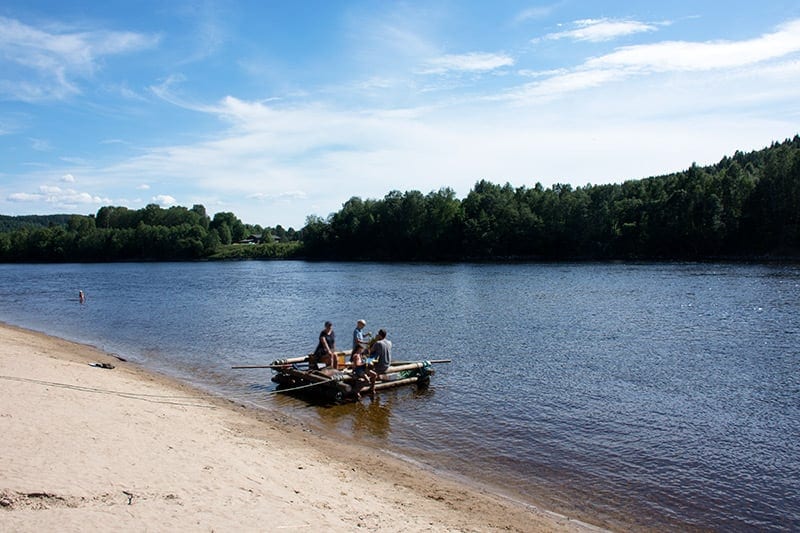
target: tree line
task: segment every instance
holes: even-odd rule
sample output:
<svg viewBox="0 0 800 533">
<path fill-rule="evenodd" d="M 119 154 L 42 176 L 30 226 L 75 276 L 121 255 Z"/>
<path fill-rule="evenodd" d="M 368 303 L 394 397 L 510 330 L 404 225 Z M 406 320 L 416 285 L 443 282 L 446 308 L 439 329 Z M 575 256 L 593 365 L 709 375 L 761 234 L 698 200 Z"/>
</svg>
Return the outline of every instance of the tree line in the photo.
<svg viewBox="0 0 800 533">
<path fill-rule="evenodd" d="M 401 261 L 651 259 L 655 260 L 686 259 L 800 257 L 800 135 L 762 150 L 725 157 L 717 164 L 701 167 L 694 164 L 685 171 L 616 184 L 575 187 L 565 184 L 514 187 L 479 180 L 462 200 L 449 187 L 423 194 L 418 191 L 391 191 L 382 199 L 351 198 L 326 218 L 310 215 L 300 231 L 244 225 L 233 213 L 218 213 L 211 219 L 201 205 L 163 209 L 154 204 L 135 211 L 122 207 L 103 207 L 93 216 L 69 215 L 64 224 L 51 221 L 47 227 L 35 226 L 47 217 L 28 217 L 9 231 L 9 216 L 0 220 L 0 261 L 78 261 L 288 258 Z M 263 242 L 250 246 L 234 245 L 250 234 L 264 235 Z"/>
<path fill-rule="evenodd" d="M 453 190 L 446 188 L 424 195 L 417 191 L 391 192 L 379 201 L 353 197 L 327 219 L 310 216 L 303 231 L 304 252 L 310 257 L 341 259 L 412 260 L 496 260 L 679 259 L 797 257 L 800 250 L 800 135 L 751 154 L 738 152 L 714 165 L 701 167 L 694 164 L 683 172 L 607 185 L 590 185 L 574 188 L 567 184 L 514 187 L 479 180 L 463 201 L 456 198 Z"/>
<path fill-rule="evenodd" d="M 286 257 L 293 255 L 299 247 L 300 234 L 293 229 L 285 230 L 281 225 L 271 229 L 244 223 L 232 212 L 220 212 L 209 218 L 203 205 L 194 205 L 191 209 L 179 206 L 164 209 L 154 203 L 138 210 L 112 206 L 101 207 L 95 215 L 60 215 L 29 217 L 4 217 L 0 222 L 13 229 L 0 232 L 0 261 L 44 261 L 48 262 L 77 261 L 176 260 L 195 260 L 213 258 Z M 256 242 L 244 254 L 234 250 L 236 244 L 249 236 L 257 236 Z"/>
</svg>

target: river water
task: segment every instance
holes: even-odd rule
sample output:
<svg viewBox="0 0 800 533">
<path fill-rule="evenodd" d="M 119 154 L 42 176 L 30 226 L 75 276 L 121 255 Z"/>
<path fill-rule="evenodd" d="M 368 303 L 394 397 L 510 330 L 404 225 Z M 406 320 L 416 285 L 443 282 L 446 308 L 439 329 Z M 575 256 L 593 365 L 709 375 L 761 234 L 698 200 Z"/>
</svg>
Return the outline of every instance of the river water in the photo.
<svg viewBox="0 0 800 533">
<path fill-rule="evenodd" d="M 605 527 L 667 530 L 800 530 L 800 266 L 708 264 L 577 264 L 443 265 L 253 261 L 249 262 L 0 265 L 0 320 L 95 346 L 240 402 L 280 411 L 326 431 L 358 439 L 501 492 Z M 333 321 L 339 349 L 347 349 L 357 318 L 366 318 L 369 332 L 387 328 L 396 360 L 452 358 L 452 363 L 439 365 L 427 391 L 405 388 L 382 392 L 376 400 L 338 406 L 310 405 L 300 399 L 274 393 L 269 370 L 231 370 L 232 365 L 265 364 L 277 358 L 311 352 L 325 320 Z M 79 289 L 88 295 L 84 304 L 77 299 Z"/>
</svg>

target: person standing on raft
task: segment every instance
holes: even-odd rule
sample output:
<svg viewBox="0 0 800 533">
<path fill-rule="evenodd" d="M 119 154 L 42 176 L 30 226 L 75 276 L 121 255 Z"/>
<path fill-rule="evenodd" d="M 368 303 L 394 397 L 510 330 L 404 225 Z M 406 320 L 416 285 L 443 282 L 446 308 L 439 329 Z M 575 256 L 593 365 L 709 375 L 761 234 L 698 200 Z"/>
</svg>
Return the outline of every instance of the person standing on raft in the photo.
<svg viewBox="0 0 800 533">
<path fill-rule="evenodd" d="M 330 321 L 326 321 L 324 325 L 324 329 L 320 332 L 318 344 L 313 354 L 309 358 L 309 370 L 317 370 L 317 364 L 321 362 L 335 369 L 338 369 L 338 358 L 335 353 L 335 334 L 333 330 L 333 325 Z"/>
<path fill-rule="evenodd" d="M 387 371 L 391 363 L 391 353 L 392 343 L 386 338 L 387 334 L 386 329 L 380 329 L 376 337 L 377 341 L 372 346 L 369 353 L 372 357 L 374 365 L 367 373 L 371 383 L 370 391 L 374 394 L 375 383 L 379 376 Z"/>
<path fill-rule="evenodd" d="M 351 360 L 352 373 L 356 380 L 356 397 L 360 400 L 360 388 L 369 381 L 367 370 L 367 364 L 364 357 L 367 351 L 369 344 L 367 337 L 371 337 L 371 333 L 364 334 L 363 330 L 366 325 L 366 321 L 360 318 L 357 322 L 356 327 L 353 333 L 353 345 L 350 362 Z"/>
<path fill-rule="evenodd" d="M 360 366 L 362 363 L 362 359 L 361 354 L 365 352 L 368 346 L 368 342 L 367 337 L 371 337 L 371 333 L 364 333 L 363 330 L 366 325 L 366 321 L 360 318 L 357 322 L 356 327 L 353 333 L 353 343 L 351 355 L 351 361 L 354 366 Z"/>
</svg>

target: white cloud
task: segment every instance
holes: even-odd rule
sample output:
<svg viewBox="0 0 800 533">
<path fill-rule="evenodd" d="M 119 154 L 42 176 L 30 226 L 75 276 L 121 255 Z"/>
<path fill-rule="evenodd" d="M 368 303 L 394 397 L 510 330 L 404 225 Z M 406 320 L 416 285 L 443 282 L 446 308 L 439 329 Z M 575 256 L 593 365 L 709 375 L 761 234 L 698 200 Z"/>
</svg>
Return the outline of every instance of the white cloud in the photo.
<svg viewBox="0 0 800 533">
<path fill-rule="evenodd" d="M 247 198 L 262 201 L 276 201 L 298 199 L 305 199 L 309 196 L 305 191 L 299 190 L 291 190 L 287 191 L 274 193 L 256 193 L 248 195 Z"/>
<path fill-rule="evenodd" d="M 619 48 L 571 68 L 523 73 L 529 82 L 495 100 L 448 99 L 446 106 L 426 101 L 422 106 L 371 108 L 362 103 L 351 109 L 338 100 L 331 104 L 296 100 L 246 100 L 231 95 L 216 102 L 195 104 L 172 95 L 178 76 L 152 90 L 173 104 L 220 119 L 223 130 L 203 133 L 202 141 L 148 148 L 137 156 L 105 167 L 69 164 L 55 176 L 74 171 L 86 188 L 120 186 L 110 194 L 121 198 L 134 189 L 170 191 L 174 196 L 153 196 L 152 201 L 164 206 L 176 205 L 176 197 L 234 212 L 245 222 L 299 227 L 307 214 L 327 215 L 352 196 L 380 198 L 392 189 L 430 191 L 448 185 L 464 196 L 479 178 L 530 186 L 538 180 L 547 186 L 558 181 L 577 185 L 645 177 L 685 168 L 690 162 L 707 163 L 739 149 L 749 149 L 796 132 L 797 115 L 771 110 L 772 103 L 794 102 L 800 75 L 800 63 L 787 55 L 794 52 L 792 22 L 758 38 L 744 41 L 683 43 L 688 52 L 670 42 Z M 441 72 L 484 72 L 513 65 L 513 58 L 499 54 L 465 54 L 439 57 Z M 738 57 L 744 66 L 706 59 L 716 47 Z M 17 193 L 11 201 L 42 201 L 46 194 Z M 147 203 L 147 193 L 132 202 Z M 428 48 L 418 57 L 434 57 Z M 521 79 L 510 75 L 498 81 Z M 523 100 L 527 107 L 510 105 Z"/>
<path fill-rule="evenodd" d="M 101 30 L 82 31 L 77 29 L 67 30 L 60 28 L 54 30 L 40 29 L 10 18 L 0 16 L 0 72 L 5 71 L 5 75 L 0 75 L 0 94 L 24 101 L 34 101 L 44 99 L 58 99 L 80 93 L 77 79 L 89 77 L 98 69 L 102 59 L 108 56 L 137 51 L 153 47 L 160 41 L 159 37 L 131 32 L 117 32 Z"/>
<path fill-rule="evenodd" d="M 600 69 L 593 70 L 589 69 L 583 69 L 556 75 L 537 82 L 528 84 L 510 93 L 512 99 L 521 100 L 531 100 L 538 101 L 562 97 L 567 93 L 598 87 L 610 82 L 622 79 L 627 76 L 627 72 L 608 69 L 604 70 Z M 498 98 L 504 99 L 509 95 Z"/>
<path fill-rule="evenodd" d="M 136 187 L 137 190 L 148 190 L 150 189 L 150 185 L 146 184 L 141 184 Z"/>
<path fill-rule="evenodd" d="M 796 20 L 779 27 L 778 31 L 754 39 L 742 41 L 723 41 L 701 42 L 670 41 L 653 44 L 623 47 L 609 54 L 587 61 L 585 65 L 589 68 L 618 68 L 660 72 L 677 71 L 701 71 L 715 69 L 742 67 L 782 57 L 800 51 L 800 20 Z"/>
<path fill-rule="evenodd" d="M 451 71 L 472 72 L 485 72 L 494 70 L 508 66 L 513 66 L 515 60 L 507 55 L 503 54 L 481 53 L 469 53 L 463 54 L 444 55 L 427 61 L 421 73 L 426 74 L 439 74 Z"/>
<path fill-rule="evenodd" d="M 62 182 L 70 183 L 74 183 L 76 181 L 73 175 L 71 174 L 65 174 L 61 179 Z"/>
<path fill-rule="evenodd" d="M 553 76 L 544 76 L 542 80 L 527 84 L 509 92 L 508 96 L 519 101 L 550 99 L 560 97 L 567 93 L 595 87 L 614 81 L 656 73 L 709 72 L 750 67 L 786 57 L 800 51 L 800 20 L 794 20 L 778 27 L 776 31 L 753 39 L 738 41 L 711 41 L 707 42 L 667 41 L 651 44 L 621 47 L 608 54 L 589 59 L 575 69 L 556 71 Z"/>
<path fill-rule="evenodd" d="M 190 107 L 174 96 L 173 87 L 187 80 L 183 74 L 174 74 L 169 76 L 159 84 L 150 86 L 148 89 L 158 97 L 164 100 L 180 107 Z"/>
<path fill-rule="evenodd" d="M 62 189 L 61 187 L 44 185 L 39 187 L 38 193 L 30 193 L 22 192 L 10 194 L 7 198 L 9 201 L 30 203 L 39 202 L 61 206 L 72 206 L 84 204 L 96 204 L 111 203 L 110 199 L 84 192 L 77 191 L 73 189 Z"/>
<path fill-rule="evenodd" d="M 177 205 L 177 202 L 175 198 L 169 195 L 157 195 L 151 198 L 152 202 L 157 204 L 163 207 L 168 207 Z"/>
<path fill-rule="evenodd" d="M 598 42 L 609 41 L 621 37 L 639 33 L 655 31 L 658 27 L 652 24 L 631 20 L 617 20 L 602 18 L 604 19 L 587 19 L 575 21 L 573 24 L 575 28 L 570 30 L 548 34 L 542 38 L 547 40 L 570 39 L 578 41 Z M 541 39 L 535 39 L 534 42 L 536 42 Z"/>
<path fill-rule="evenodd" d="M 765 77 L 762 70 L 745 69 L 719 77 L 716 70 L 708 72 L 716 78 L 692 76 L 653 80 L 646 76 L 651 66 L 603 66 L 601 57 L 574 68 L 539 73 L 535 83 L 523 85 L 510 102 L 524 101 L 530 110 L 508 105 L 509 98 L 477 102 L 463 101 L 451 106 L 352 110 L 314 102 L 296 106 L 283 101 L 251 101 L 229 96 L 212 105 L 196 105 L 189 108 L 217 116 L 230 126 L 213 140 L 163 147 L 101 171 L 103 175 L 135 176 L 154 184 L 167 177 L 172 188 L 185 181 L 199 188 L 191 196 L 208 207 L 212 198 L 248 222 L 298 226 L 298 221 L 315 212 L 323 216 L 337 209 L 350 197 L 380 198 L 392 189 L 430 191 L 448 185 L 464 196 L 478 178 L 521 184 L 567 182 L 575 184 L 630 179 L 679 170 L 693 161 L 708 161 L 739 149 L 758 146 L 759 139 L 784 135 L 791 120 L 748 120 L 748 128 L 731 127 L 749 110 L 739 107 L 743 97 L 754 98 L 756 94 L 770 102 L 783 98 L 796 87 L 797 69 L 777 69 Z M 699 111 L 704 120 L 687 125 L 685 117 Z M 585 88 L 594 88 L 589 97 L 570 96 Z M 701 141 L 714 130 L 722 132 L 714 141 Z M 727 111 L 713 116 L 711 110 L 728 105 Z M 771 94 L 752 90 L 766 83 Z M 619 147 L 623 146 L 635 156 L 620 156 Z M 645 81 L 621 84 L 614 81 Z"/>
<path fill-rule="evenodd" d="M 110 145 L 117 144 L 126 145 L 130 144 L 130 143 L 121 139 L 107 139 L 100 141 L 100 144 L 105 145 Z"/>
<path fill-rule="evenodd" d="M 381 87 L 387 83 L 399 90 L 408 90 L 408 75 L 420 66 L 420 58 L 434 57 L 442 53 L 439 43 L 440 26 L 448 15 L 447 9 L 432 3 L 419 4 L 404 2 L 383 2 L 348 8 L 339 21 L 343 38 L 342 62 L 336 63 L 350 70 L 350 74 L 344 83 L 353 88 L 361 84 L 368 93 L 373 93 L 370 83 L 377 82 L 374 92 L 391 99 Z M 334 86 L 326 86 L 323 91 L 337 91 L 337 98 L 341 98 L 341 80 L 338 76 Z M 294 92 L 304 90 L 315 91 L 314 87 L 305 86 L 296 88 Z"/>
<path fill-rule="evenodd" d="M 517 14 L 513 20 L 517 23 L 527 22 L 525 21 L 543 19 L 549 16 L 558 6 L 558 4 L 547 6 L 538 6 L 525 9 Z"/>
<path fill-rule="evenodd" d="M 63 156 L 58 159 L 64 162 L 74 165 L 81 166 L 89 164 L 89 160 L 82 157 L 77 157 Z"/>
<path fill-rule="evenodd" d="M 47 140 L 31 138 L 31 147 L 33 150 L 45 152 L 50 151 L 52 148 L 50 144 Z"/>
<path fill-rule="evenodd" d="M 146 102 L 147 98 L 135 90 L 130 88 L 125 84 L 119 84 L 111 86 L 112 90 L 116 90 L 117 93 L 124 99 L 136 102 Z"/>
<path fill-rule="evenodd" d="M 30 202 L 39 201 L 42 199 L 41 195 L 33 193 L 28 193 L 20 192 L 18 193 L 13 193 L 8 196 L 7 199 L 12 202 Z"/>
<path fill-rule="evenodd" d="M 77 191 L 73 189 L 63 189 L 53 186 L 43 186 L 39 189 L 45 197 L 45 201 L 49 203 L 66 204 L 94 204 L 106 202 L 110 202 L 109 198 L 104 198 L 84 192 Z"/>
</svg>

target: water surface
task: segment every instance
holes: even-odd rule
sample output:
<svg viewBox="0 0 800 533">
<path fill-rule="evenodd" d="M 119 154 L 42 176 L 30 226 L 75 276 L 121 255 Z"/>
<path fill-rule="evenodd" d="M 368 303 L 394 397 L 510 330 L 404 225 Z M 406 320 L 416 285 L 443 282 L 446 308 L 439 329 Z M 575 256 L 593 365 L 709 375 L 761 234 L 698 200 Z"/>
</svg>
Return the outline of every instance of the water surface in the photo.
<svg viewBox="0 0 800 533">
<path fill-rule="evenodd" d="M 94 345 L 249 405 L 280 410 L 320 427 L 407 455 L 424 464 L 465 476 L 513 496 L 606 526 L 682 530 L 691 529 L 792 531 L 800 529 L 800 268 L 793 266 L 694 264 L 403 265 L 279 262 L 46 265 L 0 265 L 0 320 Z M 273 394 L 269 370 L 234 371 L 231 365 L 258 364 L 312 350 L 324 320 L 333 320 L 340 349 L 348 348 L 356 319 L 366 318 L 370 332 L 384 326 L 394 344 L 394 359 L 454 359 L 438 367 L 429 390 L 401 389 L 382 393 L 376 401 L 332 407 L 312 406 L 295 398 Z M 80 305 L 77 290 L 85 291 L 88 300 Z"/>
</svg>

